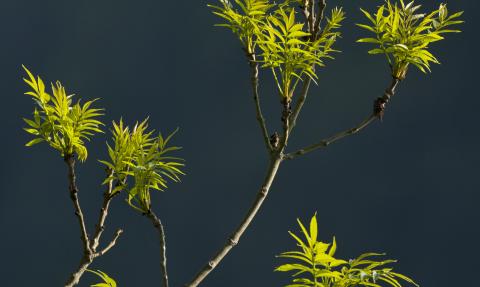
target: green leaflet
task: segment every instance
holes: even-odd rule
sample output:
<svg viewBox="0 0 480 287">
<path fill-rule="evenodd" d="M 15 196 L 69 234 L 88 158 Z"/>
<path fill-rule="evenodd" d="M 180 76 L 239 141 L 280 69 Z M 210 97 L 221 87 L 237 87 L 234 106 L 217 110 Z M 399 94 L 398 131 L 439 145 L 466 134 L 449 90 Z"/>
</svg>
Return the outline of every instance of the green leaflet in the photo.
<svg viewBox="0 0 480 287">
<path fill-rule="evenodd" d="M 171 153 L 182 148 L 168 145 L 177 130 L 176 130 L 164 138 L 161 133 L 154 137 L 154 130 L 148 130 L 148 119 L 138 123 L 131 129 L 123 123 L 122 119 L 118 122 L 113 122 L 112 136 L 113 144 L 107 144 L 109 159 L 99 161 L 111 170 L 111 176 L 104 181 L 104 185 L 114 180 L 117 186 L 112 190 L 112 195 L 123 190 L 127 190 L 127 201 L 130 206 L 143 213 L 148 211 L 151 207 L 150 191 L 153 189 L 164 191 L 167 187 L 168 180 L 176 182 L 180 181 L 180 175 L 184 175 L 181 169 L 184 166 L 182 158 L 168 156 Z M 133 178 L 133 183 L 130 188 L 127 182 L 129 178 Z"/>
<path fill-rule="evenodd" d="M 87 271 L 96 275 L 102 279 L 103 281 L 102 283 L 98 283 L 93 285 L 90 286 L 92 287 L 116 287 L 117 285 L 115 281 L 105 273 L 99 270 L 93 270 L 87 269 Z"/>
<path fill-rule="evenodd" d="M 331 12 L 330 16 L 326 17 L 323 30 L 317 35 L 312 35 L 308 32 L 304 23 L 298 21 L 295 9 L 302 1 L 284 1 L 278 4 L 274 2 L 263 0 L 236 0 L 237 10 L 229 0 L 219 0 L 223 5 L 208 5 L 213 9 L 213 13 L 227 22 L 219 25 L 228 28 L 237 35 L 248 55 L 255 55 L 255 62 L 259 63 L 264 68 L 271 70 L 275 80 L 279 95 L 288 101 L 292 98 L 298 83 L 308 77 L 314 81 L 318 78 L 315 72 L 315 66 L 324 66 L 324 59 L 332 58 L 331 54 L 337 51 L 331 48 L 340 34 L 337 30 L 346 15 L 341 8 L 334 8 Z"/>
<path fill-rule="evenodd" d="M 371 258 L 373 257 L 386 255 L 377 253 L 365 253 L 356 258 L 348 261 L 339 259 L 333 257 L 337 248 L 336 240 L 333 237 L 333 243 L 330 244 L 317 241 L 318 230 L 316 214 L 311 218 L 308 231 L 300 220 L 296 219 L 305 238 L 305 242 L 292 232 L 288 232 L 295 240 L 300 250 L 284 252 L 277 257 L 288 259 L 293 262 L 278 266 L 274 271 L 285 272 L 292 272 L 292 283 L 285 286 L 294 287 L 341 287 L 358 286 L 381 287 L 387 286 L 398 287 L 402 286 L 399 279 L 413 285 L 418 286 L 413 280 L 406 276 L 392 271 L 393 269 L 384 266 L 396 262 L 395 260 L 385 260 L 379 261 Z"/>
<path fill-rule="evenodd" d="M 36 137 L 25 145 L 30 146 L 45 141 L 52 147 L 60 152 L 62 156 L 77 154 L 80 161 L 85 161 L 88 155 L 87 149 L 85 145 L 85 141 L 89 141 L 94 134 L 102 132 L 101 127 L 103 124 L 97 118 L 103 115 L 103 109 L 98 109 L 90 107 L 96 100 L 87 101 L 83 104 L 79 101 L 74 104 L 72 100 L 73 95 L 67 95 L 65 89 L 59 81 L 51 85 L 52 94 L 46 93 L 44 81 L 38 76 L 36 77 L 24 66 L 23 67 L 29 78 L 22 79 L 32 89 L 24 94 L 31 96 L 36 104 L 33 114 L 33 119 L 23 119 L 29 127 L 24 130 Z"/>
<path fill-rule="evenodd" d="M 385 4 L 379 7 L 375 14 L 371 14 L 361 8 L 362 12 L 369 21 L 369 24 L 356 24 L 360 27 L 376 35 L 374 37 L 366 38 L 361 38 L 356 42 L 365 43 L 370 43 L 377 46 L 369 51 L 369 54 L 384 54 L 386 57 L 392 70 L 392 75 L 399 79 L 405 78 L 407 71 L 409 65 L 414 65 L 421 71 L 425 73 L 430 72 L 430 63 L 440 64 L 438 60 L 429 50 L 430 43 L 436 42 L 444 39 L 444 33 L 461 32 L 458 30 L 452 30 L 447 27 L 462 23 L 458 18 L 464 13 L 460 12 L 449 15 L 446 4 L 440 4 L 438 9 L 428 14 L 420 14 L 418 11 L 422 5 L 415 5 L 414 0 L 406 4 L 403 0 L 392 4 L 391 0 L 387 0 Z"/>
<path fill-rule="evenodd" d="M 217 25 L 229 28 L 233 33 L 237 35 L 242 43 L 247 49 L 249 53 L 253 52 L 255 48 L 254 40 L 257 34 L 260 33 L 260 26 L 264 21 L 268 11 L 273 5 L 269 4 L 269 0 L 235 0 L 236 5 L 240 8 L 240 11 L 234 8 L 231 2 L 227 0 L 220 0 L 221 5 L 207 5 L 212 8 L 214 14 L 224 19 L 228 23 Z"/>
</svg>

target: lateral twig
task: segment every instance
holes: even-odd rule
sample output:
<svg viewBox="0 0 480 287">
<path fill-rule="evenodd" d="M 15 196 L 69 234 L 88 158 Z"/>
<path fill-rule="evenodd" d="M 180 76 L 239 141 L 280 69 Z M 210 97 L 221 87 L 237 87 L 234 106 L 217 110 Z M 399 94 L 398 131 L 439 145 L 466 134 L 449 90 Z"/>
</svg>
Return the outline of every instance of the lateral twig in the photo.
<svg viewBox="0 0 480 287">
<path fill-rule="evenodd" d="M 247 53 L 247 57 L 249 61 L 249 65 L 251 70 L 251 82 L 254 100 L 256 108 L 256 118 L 260 126 L 262 133 L 265 145 L 269 153 L 272 151 L 272 146 L 269 139 L 269 135 L 267 127 L 266 122 L 261 109 L 260 98 L 258 90 L 259 82 L 259 65 L 256 60 L 256 56 L 254 53 L 250 53 L 246 52 Z"/>
<path fill-rule="evenodd" d="M 328 138 L 322 140 L 317 143 L 298 150 L 294 152 L 284 155 L 284 159 L 293 159 L 301 155 L 320 149 L 325 148 L 331 144 L 341 139 L 346 137 L 357 133 L 365 128 L 377 119 L 382 120 L 385 110 L 386 106 L 390 99 L 395 93 L 397 87 L 400 81 L 400 80 L 396 78 L 392 78 L 392 81 L 390 85 L 385 91 L 383 96 L 376 99 L 374 103 L 373 113 L 359 124 L 352 128 L 338 133 Z"/>
<path fill-rule="evenodd" d="M 120 236 L 123 232 L 123 230 L 122 229 L 118 229 L 115 234 L 113 238 L 109 244 L 103 249 L 100 251 L 96 253 L 95 252 L 95 257 L 97 257 L 101 256 L 105 254 L 112 248 L 115 246 L 116 242 Z"/>
</svg>

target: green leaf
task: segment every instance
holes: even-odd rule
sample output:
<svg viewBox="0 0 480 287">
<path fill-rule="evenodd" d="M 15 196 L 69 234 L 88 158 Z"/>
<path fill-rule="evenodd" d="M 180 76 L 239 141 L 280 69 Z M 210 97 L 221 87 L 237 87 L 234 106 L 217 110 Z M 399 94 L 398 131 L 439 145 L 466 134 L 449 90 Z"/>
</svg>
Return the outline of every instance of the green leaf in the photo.
<svg viewBox="0 0 480 287">
<path fill-rule="evenodd" d="M 316 214 L 311 218 L 310 225 L 310 239 L 312 243 L 312 245 L 316 243 L 317 239 L 318 230 L 317 229 L 317 225 Z"/>
<path fill-rule="evenodd" d="M 36 144 L 44 141 L 44 139 L 40 138 L 36 138 L 30 141 L 26 144 L 24 145 L 28 147 L 35 145 Z"/>
<path fill-rule="evenodd" d="M 375 48 L 369 50 L 369 54 L 385 54 L 392 71 L 393 76 L 400 79 L 404 78 L 409 65 L 414 65 L 424 72 L 430 71 L 430 63 L 434 63 L 438 64 L 440 62 L 432 55 L 419 55 L 416 51 L 420 49 L 428 50 L 429 44 L 445 39 L 441 35 L 447 33 L 458 32 L 459 30 L 450 29 L 449 26 L 460 24 L 464 21 L 458 20 L 453 20 L 461 16 L 463 12 L 457 12 L 449 17 L 447 8 L 445 4 L 440 4 L 439 8 L 427 14 L 420 14 L 416 12 L 421 7 L 420 5 L 414 6 L 412 1 L 407 4 L 400 0 L 400 6 L 387 0 L 385 4 L 380 6 L 375 14 L 375 20 L 370 13 L 362 9 L 361 10 L 364 15 L 372 23 L 368 25 L 362 24 L 356 25 L 374 34 L 374 37 L 361 38 L 356 42 L 374 44 Z M 420 56 L 421 62 L 418 59 Z"/>
<path fill-rule="evenodd" d="M 117 283 L 110 277 L 105 273 L 99 270 L 93 270 L 87 269 L 87 271 L 98 276 L 99 277 L 105 282 L 102 283 L 98 283 L 90 286 L 93 287 L 116 287 L 117 285 Z"/>
</svg>

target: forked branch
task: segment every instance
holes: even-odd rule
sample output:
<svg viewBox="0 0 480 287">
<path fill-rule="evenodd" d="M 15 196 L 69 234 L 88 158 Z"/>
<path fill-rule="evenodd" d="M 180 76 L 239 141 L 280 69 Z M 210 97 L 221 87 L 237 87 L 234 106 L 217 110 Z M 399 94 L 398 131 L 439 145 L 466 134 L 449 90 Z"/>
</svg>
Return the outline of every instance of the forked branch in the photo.
<svg viewBox="0 0 480 287">
<path fill-rule="evenodd" d="M 103 255 L 113 248 L 123 231 L 121 228 L 117 230 L 112 240 L 105 248 L 98 252 L 96 250 L 99 244 L 99 241 L 103 232 L 105 222 L 108 212 L 109 205 L 112 198 L 111 194 L 112 190 L 112 182 L 109 183 L 108 188 L 104 195 L 104 200 L 96 230 L 95 235 L 92 240 L 89 238 L 86 227 L 85 221 L 78 197 L 78 188 L 76 184 L 75 161 L 74 154 L 64 156 L 64 160 L 68 167 L 68 174 L 70 198 L 71 198 L 74 204 L 75 212 L 79 222 L 83 247 L 83 255 L 78 268 L 70 277 L 64 287 L 69 287 L 77 285 L 79 282 L 81 277 L 93 261 L 96 258 Z"/>
</svg>

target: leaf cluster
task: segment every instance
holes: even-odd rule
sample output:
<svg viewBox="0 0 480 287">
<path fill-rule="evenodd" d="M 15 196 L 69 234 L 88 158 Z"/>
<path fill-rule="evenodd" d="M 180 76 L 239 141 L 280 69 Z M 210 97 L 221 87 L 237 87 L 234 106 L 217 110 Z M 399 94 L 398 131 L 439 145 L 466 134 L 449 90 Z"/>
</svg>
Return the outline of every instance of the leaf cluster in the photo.
<svg viewBox="0 0 480 287">
<path fill-rule="evenodd" d="M 222 6 L 208 5 L 214 9 L 213 13 L 223 18 L 227 23 L 217 25 L 229 28 L 237 35 L 249 55 L 258 55 L 255 61 L 262 64 L 263 68 L 271 69 L 275 79 L 279 93 L 282 98 L 291 99 L 298 83 L 304 76 L 316 80 L 315 65 L 324 66 L 323 59 L 332 58 L 331 53 L 337 51 L 331 48 L 340 34 L 337 30 L 346 15 L 341 8 L 332 9 L 331 17 L 327 17 L 324 30 L 317 36 L 313 36 L 307 29 L 305 24 L 296 17 L 296 9 L 300 1 L 285 1 L 278 4 L 263 0 L 234 0 L 239 9 L 234 8 L 231 2 L 224 0 L 220 0 Z"/>
<path fill-rule="evenodd" d="M 342 9 L 336 8 L 332 10 L 332 16 L 326 20 L 328 24 L 321 36 L 317 39 L 312 39 L 311 34 L 305 31 L 305 24 L 297 21 L 294 9 L 290 9 L 289 14 L 282 6 L 270 16 L 269 16 L 258 38 L 258 42 L 261 53 L 260 62 L 263 63 L 262 67 L 271 68 L 273 74 L 275 78 L 280 95 L 288 99 L 292 97 L 298 82 L 302 80 L 302 76 L 306 75 L 314 80 L 318 78 L 315 72 L 315 65 L 324 66 L 323 58 L 332 58 L 331 52 L 336 52 L 332 47 L 336 39 L 340 34 L 332 30 L 340 27 L 340 23 L 344 18 L 344 13 Z M 277 78 L 277 70 L 281 75 Z"/>
<path fill-rule="evenodd" d="M 103 125 L 97 118 L 103 114 L 101 109 L 92 108 L 93 100 L 81 104 L 80 100 L 74 104 L 72 99 L 74 95 L 67 95 L 65 89 L 59 81 L 51 84 L 52 94 L 46 93 L 44 81 L 38 76 L 36 78 L 24 65 L 23 67 L 29 77 L 23 79 L 31 89 L 25 93 L 33 98 L 36 104 L 32 119 L 23 118 L 29 127 L 24 130 L 36 137 L 25 145 L 30 146 L 45 141 L 52 147 L 60 152 L 62 156 L 69 156 L 76 153 L 81 161 L 86 160 L 88 153 L 85 143 L 96 133 L 102 133 L 100 127 Z"/>
<path fill-rule="evenodd" d="M 176 130 L 165 138 L 159 133 L 157 137 L 154 130 L 148 130 L 148 119 L 136 124 L 132 130 L 124 124 L 122 118 L 118 123 L 113 122 L 112 138 L 113 142 L 113 146 L 107 143 L 109 157 L 108 161 L 99 161 L 108 167 L 111 171 L 111 176 L 104 181 L 105 184 L 111 181 L 116 181 L 116 185 L 112 192 L 112 196 L 124 189 L 128 191 L 128 196 L 127 200 L 128 204 L 140 212 L 145 213 L 149 211 L 151 207 L 150 190 L 152 189 L 164 191 L 167 187 L 168 179 L 177 182 L 180 180 L 179 176 L 184 174 L 180 168 L 184 166 L 181 158 L 168 156 L 169 153 L 180 149 L 180 147 L 172 146 L 168 146 L 169 142 L 176 132 Z M 133 183 L 129 188 L 128 183 L 128 177 L 133 178 Z"/>
<path fill-rule="evenodd" d="M 235 2 L 241 10 L 237 11 L 229 0 L 220 0 L 222 6 L 214 5 L 207 5 L 214 10 L 214 14 L 226 20 L 226 24 L 218 24 L 215 26 L 219 26 L 229 28 L 233 33 L 237 35 L 242 43 L 249 53 L 253 53 L 255 46 L 254 38 L 260 33 L 260 27 L 264 21 L 268 10 L 272 7 L 268 0 L 235 0 Z"/>
<path fill-rule="evenodd" d="M 93 287 L 116 287 L 117 285 L 115 281 L 115 280 L 110 277 L 105 273 L 99 270 L 93 270 L 87 269 L 87 271 L 96 275 L 102 279 L 104 281 L 90 286 Z"/>
<path fill-rule="evenodd" d="M 297 218 L 304 240 L 292 232 L 289 232 L 296 242 L 301 251 L 290 251 L 282 253 L 278 257 L 290 259 L 294 261 L 294 263 L 283 264 L 275 269 L 275 271 L 288 272 L 294 272 L 293 276 L 294 278 L 292 283 L 285 286 L 292 287 L 352 287 L 356 286 L 381 287 L 386 284 L 395 287 L 401 287 L 399 280 L 403 280 L 413 285 L 418 286 L 413 280 L 404 275 L 394 272 L 392 268 L 384 266 L 397 261 L 389 260 L 377 261 L 372 257 L 379 256 L 386 254 L 372 253 L 366 253 L 361 255 L 355 259 L 346 260 L 338 259 L 334 257 L 337 247 L 335 237 L 331 244 L 317 241 L 318 231 L 318 226 L 315 214 L 310 221 L 309 231 Z"/>
<path fill-rule="evenodd" d="M 463 23 L 459 18 L 464 12 L 459 12 L 449 15 L 446 4 L 440 4 L 439 8 L 427 14 L 422 14 L 417 12 L 421 7 L 421 5 L 417 5 L 412 1 L 406 4 L 403 0 L 400 0 L 400 6 L 397 2 L 393 4 L 388 0 L 385 4 L 379 7 L 373 15 L 362 9 L 363 14 L 368 18 L 370 24 L 357 24 L 358 26 L 367 30 L 375 34 L 375 37 L 363 38 L 359 39 L 358 42 L 376 44 L 376 48 L 369 50 L 369 54 L 385 54 L 392 69 L 393 76 L 402 80 L 406 75 L 407 69 L 410 64 L 414 65 L 420 70 L 425 73 L 430 71 L 430 63 L 439 63 L 438 59 L 429 51 L 429 47 L 430 43 L 439 41 L 444 39 L 444 33 L 460 32 L 461 31 L 448 28 L 452 25 Z"/>
</svg>

